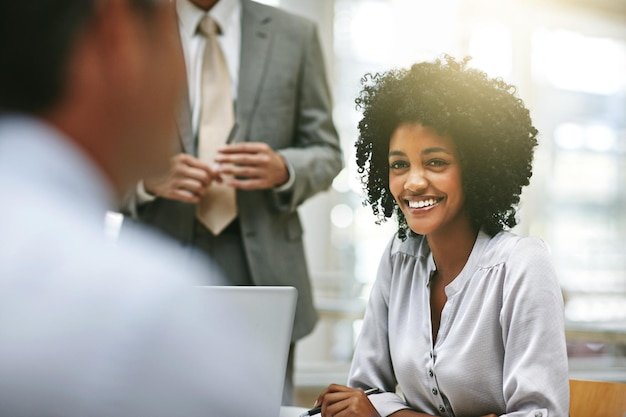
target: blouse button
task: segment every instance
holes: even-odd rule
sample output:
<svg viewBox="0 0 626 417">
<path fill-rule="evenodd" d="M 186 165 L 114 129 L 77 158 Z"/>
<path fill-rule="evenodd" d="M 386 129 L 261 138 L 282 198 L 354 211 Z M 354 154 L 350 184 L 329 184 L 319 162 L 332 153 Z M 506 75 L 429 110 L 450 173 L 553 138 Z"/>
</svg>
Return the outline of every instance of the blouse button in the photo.
<svg viewBox="0 0 626 417">
<path fill-rule="evenodd" d="M 543 415 L 543 413 L 539 411 L 540 412 L 536 412 L 535 415 L 535 417 L 542 417 Z"/>
<path fill-rule="evenodd" d="M 429 369 L 428 374 L 431 378 L 432 377 L 434 376 L 434 373 L 432 369 Z"/>
<path fill-rule="evenodd" d="M 438 409 L 439 409 L 440 413 L 445 413 L 446 411 L 445 407 L 442 405 L 440 405 Z"/>
<path fill-rule="evenodd" d="M 438 391 L 437 388 L 432 388 L 432 391 L 433 395 L 436 395 L 434 396 L 438 395 Z M 540 416 L 535 416 L 538 417 L 542 417 Z"/>
</svg>

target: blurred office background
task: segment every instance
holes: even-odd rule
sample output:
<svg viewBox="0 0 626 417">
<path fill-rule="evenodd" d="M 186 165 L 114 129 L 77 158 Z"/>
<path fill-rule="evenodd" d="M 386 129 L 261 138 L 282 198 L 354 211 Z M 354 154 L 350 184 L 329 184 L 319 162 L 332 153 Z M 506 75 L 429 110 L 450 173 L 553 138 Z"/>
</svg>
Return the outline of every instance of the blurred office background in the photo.
<svg viewBox="0 0 626 417">
<path fill-rule="evenodd" d="M 345 154 L 346 168 L 335 180 L 332 189 L 302 206 L 309 265 L 313 277 L 316 301 L 322 318 L 314 333 L 299 343 L 296 366 L 296 383 L 303 406 L 330 382 L 345 383 L 352 351 L 369 288 L 374 279 L 380 255 L 395 228 L 393 221 L 377 226 L 369 208 L 361 206 L 362 192 L 353 160 L 353 147 L 360 115 L 353 105 L 364 73 L 371 73 L 438 57 L 444 52 L 459 57 L 471 55 L 473 65 L 518 86 L 521 98 L 526 102 L 541 133 L 532 185 L 524 192 L 517 233 L 542 237 L 551 248 L 566 302 L 567 335 L 572 376 L 626 382 L 626 4 L 625 0 L 327 0 L 266 0 L 262 1 L 311 18 L 318 23 L 334 100 L 334 119 L 339 130 Z"/>
</svg>

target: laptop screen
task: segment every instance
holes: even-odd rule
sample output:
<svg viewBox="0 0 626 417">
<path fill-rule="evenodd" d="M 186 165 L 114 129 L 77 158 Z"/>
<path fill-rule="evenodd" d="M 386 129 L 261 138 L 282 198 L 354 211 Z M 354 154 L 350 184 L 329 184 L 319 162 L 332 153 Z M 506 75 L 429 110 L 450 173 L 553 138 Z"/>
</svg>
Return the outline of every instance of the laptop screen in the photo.
<svg viewBox="0 0 626 417">
<path fill-rule="evenodd" d="M 279 417 L 285 373 L 297 298 L 297 289 L 290 287 L 237 286 L 200 286 L 200 296 L 210 305 L 219 305 L 223 311 L 209 319 L 216 321 L 206 324 L 218 329 L 226 329 L 226 334 L 221 337 L 216 337 L 215 343 L 219 344 L 217 351 L 232 353 L 220 358 L 221 369 L 232 369 L 231 375 L 224 375 L 224 383 L 235 386 L 230 389 L 224 389 L 222 395 L 233 396 L 226 401 L 236 407 L 240 416 Z"/>
</svg>

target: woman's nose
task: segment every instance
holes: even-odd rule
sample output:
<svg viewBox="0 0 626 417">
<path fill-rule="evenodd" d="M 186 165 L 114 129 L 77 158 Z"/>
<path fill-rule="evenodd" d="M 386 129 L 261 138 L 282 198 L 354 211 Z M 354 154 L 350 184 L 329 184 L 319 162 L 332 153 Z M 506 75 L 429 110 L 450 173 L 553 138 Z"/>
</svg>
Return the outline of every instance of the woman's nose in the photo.
<svg viewBox="0 0 626 417">
<path fill-rule="evenodd" d="M 410 172 L 404 185 L 405 190 L 410 192 L 415 193 L 425 190 L 428 186 L 428 182 L 424 174 L 423 170 L 419 169 L 415 169 Z"/>
</svg>

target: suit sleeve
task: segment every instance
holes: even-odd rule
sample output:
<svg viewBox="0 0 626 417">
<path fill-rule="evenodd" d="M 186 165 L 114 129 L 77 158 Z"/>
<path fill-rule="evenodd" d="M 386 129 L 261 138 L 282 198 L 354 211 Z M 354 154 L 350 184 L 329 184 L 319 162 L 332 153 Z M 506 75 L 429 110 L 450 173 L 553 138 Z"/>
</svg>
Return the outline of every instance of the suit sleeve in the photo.
<svg viewBox="0 0 626 417">
<path fill-rule="evenodd" d="M 295 113 L 296 121 L 292 146 L 278 151 L 293 168 L 295 179 L 293 186 L 288 190 L 275 193 L 277 208 L 284 211 L 293 211 L 308 198 L 328 188 L 343 166 L 343 160 L 338 136 L 332 120 L 331 96 L 328 86 L 322 54 L 315 25 L 305 25 L 305 33 L 298 95 L 297 108 Z"/>
</svg>

